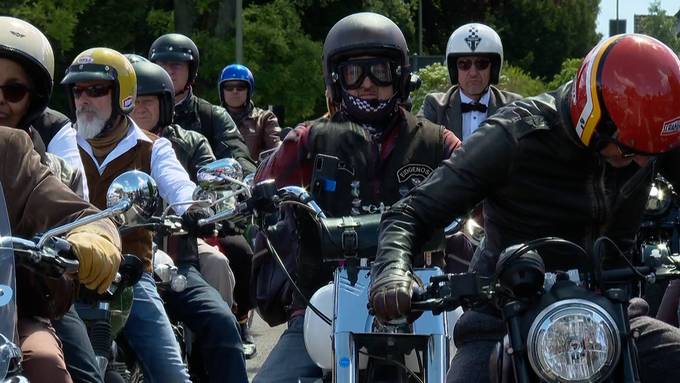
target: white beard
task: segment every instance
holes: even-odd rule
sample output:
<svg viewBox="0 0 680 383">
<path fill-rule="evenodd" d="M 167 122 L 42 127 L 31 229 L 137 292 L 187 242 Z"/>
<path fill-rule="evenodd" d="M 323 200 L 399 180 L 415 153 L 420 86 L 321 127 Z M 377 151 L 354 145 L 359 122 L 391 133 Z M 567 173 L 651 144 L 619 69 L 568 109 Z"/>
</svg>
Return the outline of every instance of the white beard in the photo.
<svg viewBox="0 0 680 383">
<path fill-rule="evenodd" d="M 76 111 L 77 125 L 77 131 L 83 138 L 87 140 L 95 138 L 96 136 L 100 134 L 104 127 L 107 119 L 100 117 L 98 113 L 94 112 L 94 117 L 92 113 L 86 113 L 82 110 Z"/>
</svg>

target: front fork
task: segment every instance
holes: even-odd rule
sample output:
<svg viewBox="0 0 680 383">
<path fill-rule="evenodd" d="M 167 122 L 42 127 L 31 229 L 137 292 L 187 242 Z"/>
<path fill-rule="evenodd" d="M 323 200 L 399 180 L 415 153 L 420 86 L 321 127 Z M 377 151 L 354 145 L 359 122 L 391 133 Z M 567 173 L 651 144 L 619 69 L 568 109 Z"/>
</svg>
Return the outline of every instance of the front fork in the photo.
<svg viewBox="0 0 680 383">
<path fill-rule="evenodd" d="M 515 383 L 528 383 L 531 381 L 530 376 L 529 365 L 526 352 L 527 348 L 525 342 L 522 337 L 520 331 L 520 317 L 526 309 L 526 305 L 518 301 L 514 301 L 507 304 L 503 307 L 503 317 L 506 323 L 508 336 L 510 347 L 506 352 L 512 356 L 512 365 L 514 373 Z M 504 352 L 502 345 L 501 352 Z"/>
</svg>

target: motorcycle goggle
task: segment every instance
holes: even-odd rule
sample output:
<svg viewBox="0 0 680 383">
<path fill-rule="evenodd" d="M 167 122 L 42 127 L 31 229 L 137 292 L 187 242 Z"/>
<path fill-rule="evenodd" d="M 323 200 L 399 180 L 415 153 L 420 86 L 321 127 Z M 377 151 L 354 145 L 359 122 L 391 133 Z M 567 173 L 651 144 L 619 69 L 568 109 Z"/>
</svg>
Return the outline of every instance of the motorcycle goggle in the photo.
<svg viewBox="0 0 680 383">
<path fill-rule="evenodd" d="M 11 83 L 9 84 L 1 85 L 0 89 L 5 100 L 12 103 L 17 103 L 23 100 L 26 96 L 31 90 L 28 86 L 20 83 Z"/>
<path fill-rule="evenodd" d="M 103 84 L 94 85 L 85 87 L 72 86 L 72 92 L 75 98 L 80 98 L 84 92 L 88 97 L 93 98 L 97 98 L 102 97 L 106 95 L 110 92 L 113 87 L 112 85 Z"/>
<path fill-rule="evenodd" d="M 367 75 L 376 86 L 388 86 L 393 84 L 393 68 L 397 66 L 386 59 L 369 59 L 367 60 L 357 60 L 347 61 L 338 65 L 338 70 L 340 74 L 340 81 L 344 89 L 352 90 L 359 88 Z"/>
</svg>

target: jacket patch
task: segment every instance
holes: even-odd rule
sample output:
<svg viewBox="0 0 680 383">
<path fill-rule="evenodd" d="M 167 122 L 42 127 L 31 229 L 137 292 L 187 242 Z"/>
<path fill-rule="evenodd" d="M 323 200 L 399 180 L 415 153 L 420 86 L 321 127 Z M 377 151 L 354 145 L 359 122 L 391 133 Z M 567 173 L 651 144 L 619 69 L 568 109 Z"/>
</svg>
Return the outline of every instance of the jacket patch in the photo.
<svg viewBox="0 0 680 383">
<path fill-rule="evenodd" d="M 680 129 L 680 117 L 675 118 L 675 119 L 665 122 L 661 131 L 661 135 L 664 136 L 676 134 Z"/>
<path fill-rule="evenodd" d="M 397 170 L 397 179 L 400 184 L 404 183 L 409 180 L 416 186 L 431 174 L 433 170 L 430 166 L 423 164 L 409 164 L 402 167 Z"/>
</svg>

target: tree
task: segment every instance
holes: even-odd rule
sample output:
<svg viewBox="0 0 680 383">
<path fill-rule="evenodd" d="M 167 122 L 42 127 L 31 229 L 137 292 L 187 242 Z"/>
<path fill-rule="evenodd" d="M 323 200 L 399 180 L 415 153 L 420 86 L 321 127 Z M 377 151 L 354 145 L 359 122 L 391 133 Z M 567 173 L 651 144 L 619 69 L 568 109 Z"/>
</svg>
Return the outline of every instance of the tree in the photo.
<svg viewBox="0 0 680 383">
<path fill-rule="evenodd" d="M 676 52 L 680 52 L 680 39 L 676 36 L 675 27 L 676 19 L 672 16 L 668 16 L 665 10 L 661 8 L 660 0 L 656 0 L 649 4 L 648 10 L 649 15 L 642 19 L 640 27 L 642 32 L 656 38 L 664 43 Z"/>
<path fill-rule="evenodd" d="M 473 2 L 456 2 L 456 6 L 452 8 L 450 0 L 423 0 L 424 48 L 427 53 L 436 54 L 444 52 L 449 35 L 459 26 L 472 22 L 480 22 L 488 25 L 495 29 L 502 39 L 506 60 L 526 71 L 532 76 L 550 78 L 560 70 L 560 65 L 567 58 L 584 56 L 596 43 L 600 37 L 596 32 L 596 19 L 599 9 L 599 0 L 542 1 L 528 0 L 481 0 Z"/>
<path fill-rule="evenodd" d="M 321 114 L 325 108 L 324 87 L 321 60 L 322 46 L 320 42 L 314 41 L 302 30 L 301 19 L 292 3 L 286 0 L 276 0 L 266 5 L 250 5 L 244 12 L 244 53 L 245 63 L 253 72 L 257 82 L 255 96 L 255 100 L 261 104 L 277 104 L 284 105 L 286 109 L 286 122 L 290 125 Z"/>
</svg>

